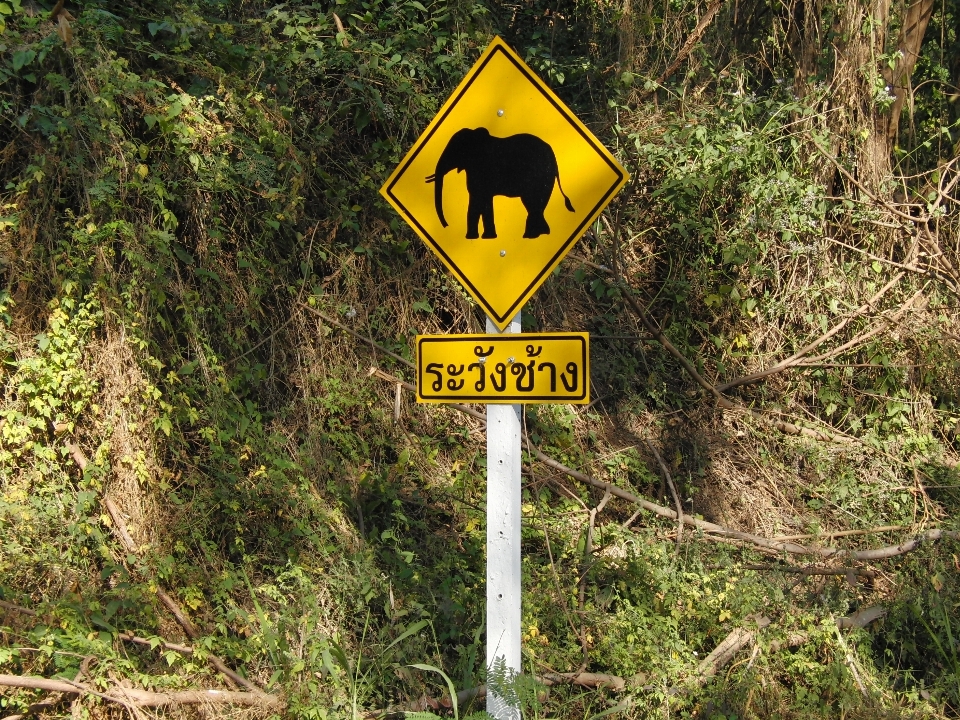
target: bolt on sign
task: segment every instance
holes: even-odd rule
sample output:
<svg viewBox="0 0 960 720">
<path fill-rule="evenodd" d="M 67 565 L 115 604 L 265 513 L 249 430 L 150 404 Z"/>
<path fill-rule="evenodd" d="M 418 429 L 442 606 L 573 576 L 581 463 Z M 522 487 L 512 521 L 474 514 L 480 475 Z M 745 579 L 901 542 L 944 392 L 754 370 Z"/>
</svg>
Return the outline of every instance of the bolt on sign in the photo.
<svg viewBox="0 0 960 720">
<path fill-rule="evenodd" d="M 426 403 L 451 402 L 477 402 L 489 404 L 558 403 L 589 404 L 589 357 L 587 333 L 531 333 L 512 335 L 417 335 L 417 401 Z"/>
<path fill-rule="evenodd" d="M 382 187 L 381 193 L 430 247 L 502 331 L 629 178 L 625 170 L 578 118 L 499 37 L 488 47 Z"/>
</svg>

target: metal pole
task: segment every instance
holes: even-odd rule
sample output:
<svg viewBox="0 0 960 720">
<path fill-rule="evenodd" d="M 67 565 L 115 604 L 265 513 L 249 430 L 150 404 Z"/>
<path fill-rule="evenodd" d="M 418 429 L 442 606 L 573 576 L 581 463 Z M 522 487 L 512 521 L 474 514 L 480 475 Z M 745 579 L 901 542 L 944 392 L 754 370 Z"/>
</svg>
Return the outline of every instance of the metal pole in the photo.
<svg viewBox="0 0 960 720">
<path fill-rule="evenodd" d="M 520 720 L 520 711 L 516 700 L 497 693 L 491 679 L 504 672 L 507 683 L 521 671 L 521 405 L 503 405 L 487 404 L 487 566 L 486 662 L 488 671 L 486 708 L 488 713 L 499 720 Z M 518 312 L 504 333 L 521 333 L 521 316 Z M 498 333 L 496 326 L 487 318 L 486 329 L 488 333 Z"/>
</svg>

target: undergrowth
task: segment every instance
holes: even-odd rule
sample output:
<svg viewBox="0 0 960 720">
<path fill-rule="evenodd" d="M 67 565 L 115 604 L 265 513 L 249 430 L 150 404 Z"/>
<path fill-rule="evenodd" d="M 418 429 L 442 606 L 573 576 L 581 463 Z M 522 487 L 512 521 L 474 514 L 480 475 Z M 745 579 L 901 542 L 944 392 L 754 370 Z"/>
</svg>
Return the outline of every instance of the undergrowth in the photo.
<svg viewBox="0 0 960 720">
<path fill-rule="evenodd" d="M 412 361 L 414 334 L 481 331 L 483 314 L 377 195 L 378 187 L 491 38 L 502 34 L 618 155 L 634 179 L 524 311 L 525 329 L 590 331 L 593 350 L 592 405 L 526 407 L 530 441 L 551 458 L 667 507 L 674 505 L 646 440 L 659 447 L 687 514 L 765 537 L 805 535 L 804 543 L 857 548 L 894 544 L 933 527 L 956 529 L 960 354 L 957 278 L 924 269 L 935 242 L 956 268 L 956 195 L 930 193 L 956 175 L 953 107 L 939 94 L 921 106 L 899 182 L 923 201 L 892 206 L 893 188 L 856 185 L 858 128 L 842 138 L 826 109 L 828 86 L 789 87 L 790 57 L 772 71 L 761 50 L 745 54 L 725 42 L 726 9 L 684 72 L 659 89 L 653 83 L 695 25 L 702 3 L 652 3 L 630 12 L 601 3 L 488 3 L 340 0 L 333 6 L 302 2 L 79 2 L 51 21 L 48 6 L 1 1 L 0 360 L 0 673 L 86 679 L 102 691 L 122 681 L 147 689 L 214 687 L 223 681 L 206 662 L 212 653 L 284 702 L 290 717 L 340 718 L 391 708 L 447 713 L 430 700 L 492 680 L 483 666 L 485 452 L 481 424 L 448 408 L 418 405 L 392 385 L 367 374 L 371 364 L 405 381 L 412 373 L 383 349 Z M 527 456 L 523 490 L 524 680 L 517 689 L 527 717 L 955 717 L 960 707 L 957 548 L 948 539 L 870 566 L 871 574 L 803 575 L 789 558 L 696 532 L 614 500 L 598 515 L 586 559 L 589 514 L 603 495 Z M 815 361 L 727 391 L 762 414 L 720 410 L 663 347 L 649 339 L 623 299 L 630 291 L 701 374 L 718 386 L 792 356 L 842 321 L 844 329 L 806 354 Z M 770 621 L 733 661 L 706 679 L 700 665 L 732 631 Z M 624 691 L 534 683 L 532 677 L 582 668 L 623 678 Z M 99 717 L 125 710 L 88 696 L 59 701 L 52 713 Z M 936 51 L 957 41 L 945 31 L 924 53 L 923 73 L 940 76 L 950 70 Z M 835 620 L 881 604 L 888 614 L 866 628 L 839 630 Z M 157 597 L 168 591 L 200 630 L 191 640 Z M 4 712 L 23 713 L 41 693 L 6 689 L 0 699 Z M 781 433 L 769 418 L 833 436 L 837 443 Z M 137 552 L 124 547 L 104 502 L 117 504 Z M 891 526 L 898 529 L 838 538 L 831 533 Z M 935 21 L 945 30 L 957 8 L 947 3 Z"/>
</svg>

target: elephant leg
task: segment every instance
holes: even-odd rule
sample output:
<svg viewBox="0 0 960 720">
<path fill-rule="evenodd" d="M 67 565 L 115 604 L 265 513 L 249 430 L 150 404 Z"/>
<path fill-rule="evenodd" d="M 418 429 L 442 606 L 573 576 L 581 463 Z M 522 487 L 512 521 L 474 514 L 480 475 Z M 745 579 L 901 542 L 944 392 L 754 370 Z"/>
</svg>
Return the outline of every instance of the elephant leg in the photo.
<svg viewBox="0 0 960 720">
<path fill-rule="evenodd" d="M 536 196 L 532 197 L 526 196 L 521 198 L 524 206 L 527 211 L 527 218 L 523 238 L 535 238 L 545 234 L 550 234 L 550 228 L 544 217 L 544 213 L 549 197 L 549 193 L 544 197 Z"/>
<path fill-rule="evenodd" d="M 482 236 L 485 239 L 495 239 L 497 235 L 495 226 L 492 194 L 489 199 L 485 203 L 481 213 L 484 230 Z"/>
<path fill-rule="evenodd" d="M 467 230 L 466 239 L 475 239 L 479 238 L 479 222 L 481 215 L 481 211 L 480 204 L 471 192 L 467 212 Z"/>
</svg>

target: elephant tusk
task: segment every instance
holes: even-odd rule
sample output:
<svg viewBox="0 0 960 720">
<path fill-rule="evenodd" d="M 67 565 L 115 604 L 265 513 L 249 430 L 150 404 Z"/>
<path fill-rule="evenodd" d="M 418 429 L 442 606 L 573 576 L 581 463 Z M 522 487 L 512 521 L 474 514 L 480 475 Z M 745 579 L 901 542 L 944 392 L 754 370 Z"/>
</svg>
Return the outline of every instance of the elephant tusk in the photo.
<svg viewBox="0 0 960 720">
<path fill-rule="evenodd" d="M 430 175 L 425 178 L 425 182 L 430 183 L 435 182 L 436 180 L 436 176 L 437 175 L 434 174 Z"/>
</svg>

